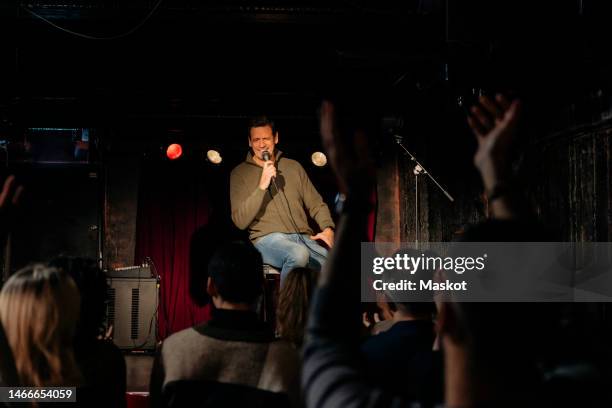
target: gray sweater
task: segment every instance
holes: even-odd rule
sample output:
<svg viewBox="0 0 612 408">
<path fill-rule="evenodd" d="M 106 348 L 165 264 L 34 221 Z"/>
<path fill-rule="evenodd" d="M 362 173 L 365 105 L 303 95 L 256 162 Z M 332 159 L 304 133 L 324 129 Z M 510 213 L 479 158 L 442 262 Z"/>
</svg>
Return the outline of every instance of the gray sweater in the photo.
<svg viewBox="0 0 612 408">
<path fill-rule="evenodd" d="M 246 386 L 267 391 L 287 394 L 295 406 L 299 402 L 299 382 L 300 360 L 296 349 L 287 342 L 275 340 L 267 327 L 262 323 L 258 323 L 254 313 L 219 310 L 214 310 L 212 319 L 209 323 L 180 331 L 165 339 L 153 367 L 150 387 L 152 407 L 160 406 L 161 394 L 164 385 L 172 381 L 185 380 L 205 380 Z"/>
</svg>

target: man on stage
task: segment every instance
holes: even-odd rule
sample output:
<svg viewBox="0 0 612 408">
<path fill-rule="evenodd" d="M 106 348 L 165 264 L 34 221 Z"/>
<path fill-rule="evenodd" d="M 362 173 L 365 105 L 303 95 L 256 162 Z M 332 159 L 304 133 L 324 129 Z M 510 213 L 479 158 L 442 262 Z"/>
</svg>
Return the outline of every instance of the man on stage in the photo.
<svg viewBox="0 0 612 408">
<path fill-rule="evenodd" d="M 315 241 L 320 239 L 329 247 L 333 246 L 334 224 L 327 206 L 311 182 L 302 166 L 298 162 L 282 156 L 282 152 L 275 148 L 278 141 L 278 134 L 272 121 L 265 117 L 258 117 L 251 121 L 249 129 L 249 151 L 245 161 L 233 169 L 230 178 L 230 195 L 233 221 L 239 229 L 248 229 L 250 238 L 262 255 L 264 263 L 271 265 L 281 270 L 281 283 L 292 268 L 308 266 L 319 270 L 327 256 L 327 250 Z M 317 223 L 322 232 L 314 235 L 308 224 L 306 211 Z"/>
</svg>

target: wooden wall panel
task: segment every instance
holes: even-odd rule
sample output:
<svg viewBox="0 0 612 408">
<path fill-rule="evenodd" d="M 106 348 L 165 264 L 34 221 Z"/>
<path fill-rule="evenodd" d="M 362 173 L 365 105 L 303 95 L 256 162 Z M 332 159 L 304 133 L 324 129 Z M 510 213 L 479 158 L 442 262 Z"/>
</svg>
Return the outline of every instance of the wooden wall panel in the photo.
<svg viewBox="0 0 612 408">
<path fill-rule="evenodd" d="M 377 210 L 376 219 L 375 242 L 397 243 L 399 248 L 400 239 L 400 200 L 399 177 L 399 171 L 397 157 L 392 150 L 389 153 L 389 160 L 385 160 L 383 166 L 378 170 L 377 177 Z"/>
<path fill-rule="evenodd" d="M 528 149 L 521 173 L 520 185 L 528 206 L 543 224 L 556 233 L 558 239 L 564 241 L 612 241 L 612 158 L 611 147 L 612 123 L 604 122 L 595 127 L 573 130 L 549 136 L 531 144 Z M 463 226 L 486 219 L 486 205 L 482 196 L 482 188 L 476 172 L 466 163 L 462 168 L 446 169 L 442 181 L 457 201 L 451 204 L 425 176 L 419 176 L 419 210 L 420 236 L 422 240 L 437 241 L 448 241 L 460 235 Z M 401 238 L 403 242 L 413 242 L 415 237 L 414 185 L 413 164 L 410 160 L 400 158 L 399 167 Z M 431 158 L 423 157 L 421 161 L 426 162 Z"/>
<path fill-rule="evenodd" d="M 120 156 L 109 158 L 106 162 L 106 169 L 104 225 L 105 232 L 104 249 L 104 267 L 108 268 L 128 266 L 134 265 L 134 261 L 136 233 L 136 226 L 138 202 L 138 187 L 140 162 L 138 156 Z"/>
</svg>

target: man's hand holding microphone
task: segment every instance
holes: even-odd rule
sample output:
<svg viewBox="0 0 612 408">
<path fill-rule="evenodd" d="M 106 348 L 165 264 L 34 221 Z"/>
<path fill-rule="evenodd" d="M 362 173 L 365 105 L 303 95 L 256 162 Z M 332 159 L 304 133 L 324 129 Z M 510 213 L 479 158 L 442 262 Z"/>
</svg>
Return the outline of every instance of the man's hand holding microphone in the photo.
<svg viewBox="0 0 612 408">
<path fill-rule="evenodd" d="M 272 180 L 272 179 L 276 177 L 276 168 L 273 161 L 271 161 L 270 153 L 267 151 L 262 152 L 262 158 L 265 162 L 263 168 L 260 180 L 259 187 L 262 190 L 267 190 Z"/>
</svg>

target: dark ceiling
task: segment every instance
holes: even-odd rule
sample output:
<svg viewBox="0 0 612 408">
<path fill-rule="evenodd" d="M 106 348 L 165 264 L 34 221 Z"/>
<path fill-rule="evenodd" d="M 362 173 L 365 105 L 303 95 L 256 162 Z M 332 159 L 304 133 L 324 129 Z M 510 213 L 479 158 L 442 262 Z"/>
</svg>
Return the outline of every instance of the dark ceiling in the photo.
<svg viewBox="0 0 612 408">
<path fill-rule="evenodd" d="M 454 104 L 459 96 L 467 98 L 478 89 L 510 89 L 540 97 L 553 94 L 555 103 L 608 88 L 610 74 L 608 6 L 605 1 L 573 0 L 542 1 L 380 0 L 309 1 L 90 0 L 4 1 L 0 3 L 0 79 L 0 120 L 25 126 L 127 126 L 145 123 L 169 127 L 213 120 L 232 120 L 263 112 L 311 124 L 320 96 L 337 89 L 374 90 L 384 109 L 407 112 L 434 100 L 441 104 Z"/>
</svg>

